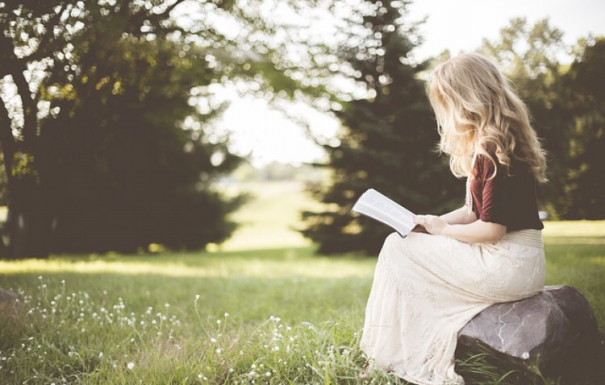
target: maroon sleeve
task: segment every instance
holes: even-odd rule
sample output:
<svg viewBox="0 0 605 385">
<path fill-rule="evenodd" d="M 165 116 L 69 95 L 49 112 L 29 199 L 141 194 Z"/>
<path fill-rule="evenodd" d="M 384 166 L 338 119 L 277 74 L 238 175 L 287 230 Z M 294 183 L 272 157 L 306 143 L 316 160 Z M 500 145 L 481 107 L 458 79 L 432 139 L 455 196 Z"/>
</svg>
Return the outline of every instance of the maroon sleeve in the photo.
<svg viewBox="0 0 605 385">
<path fill-rule="evenodd" d="M 481 203 L 481 208 L 479 214 L 479 219 L 485 222 L 490 222 L 508 225 L 510 220 L 508 217 L 506 208 L 511 206 L 511 201 L 512 197 L 509 190 L 507 191 L 509 183 L 507 183 L 509 179 L 506 175 L 506 171 L 499 167 L 495 176 L 494 175 L 495 166 L 487 157 L 481 156 L 479 171 L 482 182 Z"/>
</svg>

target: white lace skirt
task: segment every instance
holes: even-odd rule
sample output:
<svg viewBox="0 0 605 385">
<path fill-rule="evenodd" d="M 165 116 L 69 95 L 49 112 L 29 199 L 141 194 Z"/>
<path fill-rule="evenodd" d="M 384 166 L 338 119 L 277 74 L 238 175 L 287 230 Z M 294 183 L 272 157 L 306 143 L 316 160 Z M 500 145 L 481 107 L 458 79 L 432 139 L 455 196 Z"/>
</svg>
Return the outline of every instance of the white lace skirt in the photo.
<svg viewBox="0 0 605 385">
<path fill-rule="evenodd" d="M 388 236 L 380 253 L 366 310 L 365 321 L 360 347 L 367 355 L 373 367 L 384 370 L 415 384 L 424 385 L 464 384 L 463 379 L 454 371 L 454 356 L 459 330 L 479 312 L 494 303 L 518 300 L 537 294 L 543 289 L 545 261 L 540 230 L 522 230 L 506 234 L 502 240 L 496 243 L 468 244 L 443 236 L 413 233 L 404 238 L 395 233 Z"/>
</svg>

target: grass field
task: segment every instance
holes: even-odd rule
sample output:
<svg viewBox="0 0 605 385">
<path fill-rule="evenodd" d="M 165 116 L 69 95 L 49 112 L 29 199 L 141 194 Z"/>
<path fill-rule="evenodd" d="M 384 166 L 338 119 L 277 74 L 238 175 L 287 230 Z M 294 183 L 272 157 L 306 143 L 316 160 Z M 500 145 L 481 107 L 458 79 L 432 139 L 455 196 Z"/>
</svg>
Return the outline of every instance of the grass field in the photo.
<svg viewBox="0 0 605 385">
<path fill-rule="evenodd" d="M 218 251 L 201 253 L 165 253 L 153 255 L 106 255 L 54 256 L 48 260 L 0 261 L 0 287 L 20 293 L 23 305 L 21 314 L 16 320 L 0 316 L 0 384 L 363 384 L 405 383 L 379 372 L 365 379 L 357 377 L 364 361 L 358 346 L 364 309 L 371 283 L 375 259 L 355 256 L 332 258 L 313 255 L 313 247 L 292 235 L 291 245 L 266 243 L 264 250 L 252 227 L 248 233 Z M 605 324 L 605 222 L 546 222 L 547 284 L 567 284 L 579 288 L 590 301 L 602 331 Z M 520 385 L 513 375 L 490 367 L 477 356 L 458 364 L 460 373 L 474 380 L 468 383 Z M 297 226 L 296 216 L 286 210 L 296 210 L 306 198 L 296 197 L 301 191 L 292 190 L 291 195 L 277 194 L 270 201 L 283 197 L 293 203 L 277 202 L 279 210 L 269 204 L 257 214 L 273 213 L 265 220 L 287 232 L 273 216 L 278 211 L 289 226 Z M 532 383 L 543 383 L 538 377 Z"/>
</svg>

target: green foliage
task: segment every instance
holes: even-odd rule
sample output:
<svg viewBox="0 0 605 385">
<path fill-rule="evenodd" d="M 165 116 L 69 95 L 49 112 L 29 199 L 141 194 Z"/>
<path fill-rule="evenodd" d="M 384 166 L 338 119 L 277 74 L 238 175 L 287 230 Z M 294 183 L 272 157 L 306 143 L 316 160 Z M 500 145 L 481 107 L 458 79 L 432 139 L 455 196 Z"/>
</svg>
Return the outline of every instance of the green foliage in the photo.
<svg viewBox="0 0 605 385">
<path fill-rule="evenodd" d="M 438 213 L 462 204 L 462 190 L 451 175 L 444 159 L 439 159 L 434 150 L 439 139 L 434 118 L 419 75 L 426 67 L 424 63 L 415 65 L 408 63 L 415 36 L 403 21 L 406 4 L 401 2 L 396 8 L 389 2 L 382 4 L 367 2 L 368 12 L 361 15 L 359 25 L 351 30 L 358 30 L 363 25 L 363 32 L 350 41 L 364 41 L 359 45 L 341 48 L 340 56 L 350 67 L 352 76 L 367 89 L 367 97 L 342 103 L 342 109 L 334 112 L 344 125 L 337 147 L 325 146 L 330 156 L 327 166 L 333 169 L 333 183 L 315 193 L 322 202 L 330 205 L 325 212 L 307 212 L 303 214 L 309 226 L 303 233 L 320 245 L 319 252 L 332 253 L 355 250 L 376 253 L 389 229 L 374 221 L 353 216 L 350 212 L 353 202 L 369 187 L 375 188 L 417 213 Z"/>
<path fill-rule="evenodd" d="M 570 114 L 572 118 L 568 145 L 569 157 L 564 194 L 565 203 L 560 209 L 562 216 L 566 218 L 575 218 L 598 219 L 605 218 L 605 182 L 602 168 L 605 163 L 605 99 L 605 38 L 601 38 L 585 46 L 583 54 L 574 61 L 562 81 L 568 92 L 570 104 Z"/>
<path fill-rule="evenodd" d="M 53 204 L 53 218 L 56 222 L 51 247 L 53 251 L 133 251 L 152 243 L 160 243 L 171 248 L 200 248 L 211 242 L 220 242 L 229 236 L 235 226 L 224 218 L 242 201 L 237 197 L 230 200 L 209 188 L 218 175 L 231 170 L 239 160 L 229 153 L 224 142 L 211 143 L 204 130 L 187 129 L 182 123 L 187 119 L 194 119 L 201 127 L 208 119 L 189 104 L 190 90 L 194 87 L 210 83 L 215 75 L 208 67 L 203 56 L 194 50 L 183 59 L 179 54 L 184 51 L 182 45 L 165 40 L 127 37 L 90 51 L 79 46 L 74 48 L 80 55 L 79 70 L 74 74 L 53 73 L 44 85 L 44 93 L 51 95 L 54 90 L 70 89 L 68 93 L 59 93 L 51 98 L 51 109 L 58 109 L 59 113 L 46 119 L 42 124 L 41 147 L 44 193 Z M 99 21 L 95 27 L 102 30 L 109 28 Z M 81 36 L 85 45 L 93 39 Z"/>
</svg>

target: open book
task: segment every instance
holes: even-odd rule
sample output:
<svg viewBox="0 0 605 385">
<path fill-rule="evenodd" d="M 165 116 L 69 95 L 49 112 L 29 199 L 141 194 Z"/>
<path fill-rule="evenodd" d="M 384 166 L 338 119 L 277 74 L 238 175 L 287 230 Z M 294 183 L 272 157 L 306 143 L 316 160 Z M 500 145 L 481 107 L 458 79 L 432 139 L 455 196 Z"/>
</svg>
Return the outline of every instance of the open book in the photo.
<svg viewBox="0 0 605 385">
<path fill-rule="evenodd" d="M 408 210 L 377 191 L 373 189 L 369 189 L 362 194 L 353 206 L 352 211 L 365 215 L 390 226 L 398 232 L 403 237 L 407 236 L 412 229 L 417 225 L 413 223 L 414 214 Z"/>
</svg>

